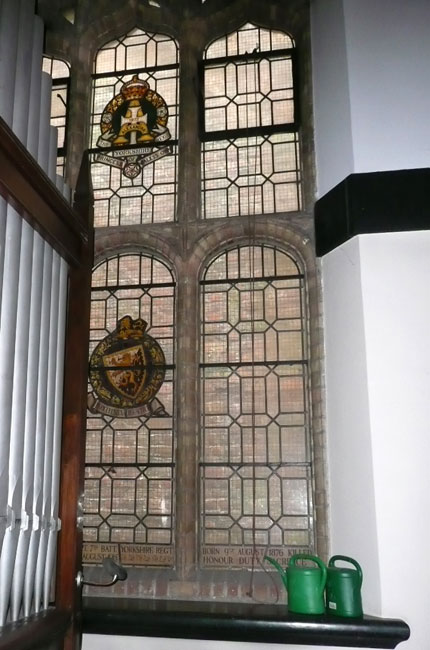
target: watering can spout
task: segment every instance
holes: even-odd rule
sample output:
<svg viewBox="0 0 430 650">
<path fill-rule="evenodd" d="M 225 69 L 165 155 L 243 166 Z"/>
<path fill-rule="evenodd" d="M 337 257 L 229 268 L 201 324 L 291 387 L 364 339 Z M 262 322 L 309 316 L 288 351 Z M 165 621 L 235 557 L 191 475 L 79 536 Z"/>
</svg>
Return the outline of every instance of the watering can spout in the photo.
<svg viewBox="0 0 430 650">
<path fill-rule="evenodd" d="M 279 563 L 274 559 L 266 555 L 265 554 L 264 559 L 271 563 L 277 570 L 281 576 L 284 585 L 286 590 L 288 591 L 287 573 L 286 575 L 286 573 Z"/>
</svg>

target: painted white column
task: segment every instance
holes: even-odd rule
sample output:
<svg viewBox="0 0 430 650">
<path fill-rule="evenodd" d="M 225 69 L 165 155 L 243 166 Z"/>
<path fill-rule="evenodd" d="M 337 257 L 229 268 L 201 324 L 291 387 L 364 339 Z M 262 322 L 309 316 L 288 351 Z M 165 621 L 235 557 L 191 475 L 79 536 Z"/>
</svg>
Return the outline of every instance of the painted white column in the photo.
<svg viewBox="0 0 430 650">
<path fill-rule="evenodd" d="M 327 416 L 330 487 L 329 494 L 332 552 L 352 555 L 362 563 L 364 571 L 363 604 L 366 613 L 404 619 L 411 626 L 411 639 L 400 646 L 408 650 L 421 650 L 428 645 L 430 626 L 428 617 L 430 566 L 426 560 L 430 533 L 430 474 L 428 470 L 430 406 L 430 357 L 429 334 L 430 310 L 430 231 L 361 235 L 330 252 L 321 260 L 324 291 L 324 322 L 326 353 Z"/>
</svg>

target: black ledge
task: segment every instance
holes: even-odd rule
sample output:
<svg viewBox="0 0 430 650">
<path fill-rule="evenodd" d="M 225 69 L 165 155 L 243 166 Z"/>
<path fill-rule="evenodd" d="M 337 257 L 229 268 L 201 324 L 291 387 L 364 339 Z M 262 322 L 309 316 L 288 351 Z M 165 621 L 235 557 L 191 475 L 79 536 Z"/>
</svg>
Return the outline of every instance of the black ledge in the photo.
<svg viewBox="0 0 430 650">
<path fill-rule="evenodd" d="M 349 619 L 332 616 L 307 616 L 288 613 L 286 605 L 270 605 L 143 600 L 120 598 L 108 598 L 86 597 L 83 603 L 83 633 L 173 638 L 256 642 L 307 645 L 377 648 L 394 648 L 401 642 L 409 638 L 410 631 L 408 625 L 401 620 L 365 616 L 359 619 Z"/>
<path fill-rule="evenodd" d="M 315 235 L 317 256 L 322 256 L 356 235 L 372 233 L 430 230 L 430 167 L 420 169 L 353 174 L 349 176 L 318 200 L 315 205 Z"/>
</svg>

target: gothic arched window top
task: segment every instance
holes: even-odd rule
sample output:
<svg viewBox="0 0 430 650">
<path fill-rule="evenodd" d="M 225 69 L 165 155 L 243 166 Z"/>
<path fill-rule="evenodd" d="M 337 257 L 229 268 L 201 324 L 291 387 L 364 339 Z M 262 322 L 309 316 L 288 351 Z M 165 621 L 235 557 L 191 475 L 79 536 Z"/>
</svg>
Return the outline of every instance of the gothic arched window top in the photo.
<svg viewBox="0 0 430 650">
<path fill-rule="evenodd" d="M 109 42 L 102 46 L 95 57 L 94 70 L 95 75 L 114 71 L 118 72 L 152 68 L 168 65 L 179 65 L 179 51 L 176 41 L 166 34 L 145 32 L 139 28 L 135 28 L 123 36 Z"/>
<path fill-rule="evenodd" d="M 255 50 L 260 53 L 265 52 L 272 52 L 275 50 L 290 49 L 294 47 L 293 39 L 289 35 L 284 32 L 262 28 L 251 23 L 246 23 L 237 31 L 226 35 L 213 41 L 206 49 L 204 58 L 209 59 L 249 54 Z"/>
</svg>

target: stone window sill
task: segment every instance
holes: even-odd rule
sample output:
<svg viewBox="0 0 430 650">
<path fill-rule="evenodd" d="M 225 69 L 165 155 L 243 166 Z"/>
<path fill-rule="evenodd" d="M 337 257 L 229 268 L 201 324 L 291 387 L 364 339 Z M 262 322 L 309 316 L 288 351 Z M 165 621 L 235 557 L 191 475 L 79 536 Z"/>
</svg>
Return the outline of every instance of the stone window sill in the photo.
<svg viewBox="0 0 430 650">
<path fill-rule="evenodd" d="M 289 613 L 284 605 L 232 604 L 228 603 L 144 600 L 121 598 L 86 597 L 83 602 L 83 633 L 135 636 L 179 638 L 288 644 L 372 648 L 394 648 L 401 642 L 409 638 L 410 631 L 408 625 L 401 620 L 365 616 L 361 619 L 350 619 L 331 616 L 308 616 Z"/>
</svg>

